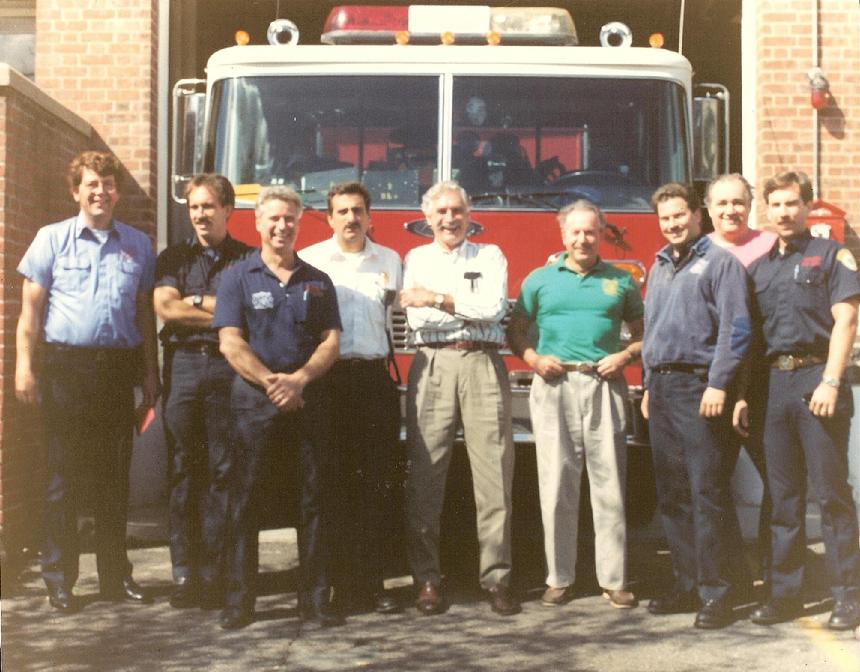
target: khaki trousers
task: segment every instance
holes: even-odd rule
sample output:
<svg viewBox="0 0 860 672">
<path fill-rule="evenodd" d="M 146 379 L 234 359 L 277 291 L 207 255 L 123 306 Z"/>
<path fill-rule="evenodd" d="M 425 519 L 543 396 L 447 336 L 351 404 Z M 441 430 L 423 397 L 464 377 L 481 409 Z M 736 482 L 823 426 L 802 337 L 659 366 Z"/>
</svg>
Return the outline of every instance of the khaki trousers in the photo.
<svg viewBox="0 0 860 672">
<path fill-rule="evenodd" d="M 409 560 L 416 583 L 431 582 L 438 585 L 441 578 L 439 562 L 439 533 L 447 473 L 457 426 L 462 419 L 466 446 L 470 462 L 477 513 L 477 532 L 480 550 L 480 583 L 485 588 L 508 584 L 511 567 L 511 498 L 514 457 L 511 426 L 511 395 L 505 367 L 497 350 L 462 351 L 420 347 L 410 368 L 407 404 L 407 441 L 410 466 L 406 497 Z"/>
<path fill-rule="evenodd" d="M 530 395 L 530 410 L 536 446 L 538 476 L 547 568 L 547 585 L 554 587 L 565 587 L 574 583 L 577 552 L 578 522 L 583 460 L 588 470 L 595 536 L 595 558 L 597 578 L 602 588 L 612 590 L 624 589 L 626 580 L 626 528 L 624 502 L 625 469 L 626 465 L 625 414 L 626 382 L 622 379 L 605 380 L 594 374 L 567 372 L 563 376 L 548 382 L 535 374 Z"/>
</svg>

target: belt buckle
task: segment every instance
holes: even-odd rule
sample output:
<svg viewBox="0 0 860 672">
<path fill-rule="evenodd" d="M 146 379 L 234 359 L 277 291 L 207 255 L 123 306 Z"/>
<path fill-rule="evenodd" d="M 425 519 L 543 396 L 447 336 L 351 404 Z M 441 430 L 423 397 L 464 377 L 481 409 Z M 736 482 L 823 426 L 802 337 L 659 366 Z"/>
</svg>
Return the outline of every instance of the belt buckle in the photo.
<svg viewBox="0 0 860 672">
<path fill-rule="evenodd" d="M 580 373 L 589 373 L 592 371 L 592 367 L 589 363 L 581 362 L 575 365 L 576 366 L 575 370 Z"/>
<path fill-rule="evenodd" d="M 777 360 L 777 366 L 778 370 L 783 371 L 792 371 L 799 367 L 800 362 L 792 355 L 780 355 Z"/>
</svg>

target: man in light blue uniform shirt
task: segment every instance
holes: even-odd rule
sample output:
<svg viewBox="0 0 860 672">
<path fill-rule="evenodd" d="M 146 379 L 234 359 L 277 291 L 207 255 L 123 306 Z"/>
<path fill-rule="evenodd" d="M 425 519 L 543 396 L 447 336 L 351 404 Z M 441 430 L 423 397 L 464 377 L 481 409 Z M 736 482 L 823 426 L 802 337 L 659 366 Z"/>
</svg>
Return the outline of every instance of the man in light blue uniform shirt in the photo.
<svg viewBox="0 0 860 672">
<path fill-rule="evenodd" d="M 41 406 L 47 449 L 47 481 L 42 568 L 51 606 L 62 613 L 74 612 L 79 606 L 71 590 L 78 575 L 77 504 L 89 492 L 95 520 L 95 543 L 101 596 L 111 600 L 149 601 L 147 596 L 132 579 L 125 544 L 132 425 L 154 406 L 158 384 L 154 317 L 151 301 L 155 256 L 148 236 L 112 218 L 123 180 L 119 161 L 112 154 L 90 151 L 78 155 L 70 164 L 68 177 L 72 196 L 80 207 L 78 216 L 41 228 L 17 269 L 24 276 L 21 313 L 17 327 L 15 389 L 20 403 Z M 134 404 L 134 385 L 142 382 L 143 400 L 136 410 Z"/>
</svg>

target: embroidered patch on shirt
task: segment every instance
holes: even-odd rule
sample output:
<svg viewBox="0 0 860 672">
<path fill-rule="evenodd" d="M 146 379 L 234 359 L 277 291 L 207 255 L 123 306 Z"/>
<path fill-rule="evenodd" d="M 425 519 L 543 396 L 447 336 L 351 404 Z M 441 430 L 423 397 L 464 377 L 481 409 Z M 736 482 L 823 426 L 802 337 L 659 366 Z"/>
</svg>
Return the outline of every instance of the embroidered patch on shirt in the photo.
<svg viewBox="0 0 860 672">
<path fill-rule="evenodd" d="M 838 251 L 836 258 L 840 263 L 853 272 L 857 272 L 858 268 L 856 260 L 853 254 L 847 249 L 843 248 Z"/>
<path fill-rule="evenodd" d="M 801 267 L 816 267 L 821 266 L 822 259 L 821 256 L 811 256 L 807 257 L 804 257 L 801 262 Z"/>
<path fill-rule="evenodd" d="M 617 280 L 607 278 L 602 280 L 602 290 L 605 295 L 610 296 L 617 296 L 619 291 L 619 284 Z"/>
<path fill-rule="evenodd" d="M 252 293 L 252 305 L 255 310 L 260 310 L 273 308 L 274 302 L 272 293 L 267 291 L 263 291 L 259 292 Z"/>
<path fill-rule="evenodd" d="M 692 274 L 701 274 L 706 268 L 709 262 L 705 259 L 700 259 L 695 263 L 691 266 L 689 272 Z"/>
</svg>

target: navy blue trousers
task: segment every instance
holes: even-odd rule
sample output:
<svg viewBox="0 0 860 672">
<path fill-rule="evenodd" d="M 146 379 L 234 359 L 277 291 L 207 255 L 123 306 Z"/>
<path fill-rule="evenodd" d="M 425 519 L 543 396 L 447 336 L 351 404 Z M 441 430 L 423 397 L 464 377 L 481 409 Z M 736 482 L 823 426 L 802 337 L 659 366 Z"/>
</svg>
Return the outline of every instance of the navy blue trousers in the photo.
<svg viewBox="0 0 860 672">
<path fill-rule="evenodd" d="M 44 427 L 47 450 L 47 485 L 44 514 L 44 539 L 41 562 L 43 579 L 49 587 L 73 587 L 79 572 L 78 513 L 82 508 L 92 510 L 95 526 L 95 549 L 101 590 L 115 590 L 132 570 L 126 554 L 126 530 L 130 464 L 134 421 L 133 388 L 136 379 L 138 358 L 134 351 L 111 352 L 86 348 L 55 348 L 46 350 L 40 381 Z"/>
<path fill-rule="evenodd" d="M 223 357 L 198 351 L 180 350 L 173 351 L 169 363 L 169 374 L 164 377 L 171 383 L 164 404 L 164 418 L 171 455 L 169 512 L 170 550 L 174 578 L 199 578 L 207 582 L 217 581 L 223 576 L 223 546 L 228 507 L 229 479 L 232 460 L 230 405 L 231 386 L 235 373 Z"/>
<path fill-rule="evenodd" d="M 706 419 L 699 415 L 700 402 L 707 385 L 707 371 L 698 372 L 674 371 L 663 373 L 654 372 L 649 379 L 649 423 L 658 499 L 663 525 L 672 557 L 676 592 L 697 591 L 702 600 L 731 599 L 731 592 L 746 589 L 751 585 L 743 551 L 743 544 L 732 499 L 730 483 L 739 452 L 739 440 L 731 425 L 731 401 L 727 401 L 727 410 L 720 418 Z"/>
<path fill-rule="evenodd" d="M 258 566 L 258 536 L 261 520 L 269 515 L 263 484 L 276 453 L 288 451 L 296 472 L 277 474 L 277 482 L 299 490 L 299 520 L 297 525 L 300 569 L 299 601 L 304 606 L 325 604 L 329 600 L 328 552 L 324 535 L 321 481 L 329 455 L 331 427 L 330 398 L 325 381 L 312 382 L 304 391 L 305 406 L 297 411 L 282 413 L 272 404 L 263 390 L 236 376 L 232 386 L 231 402 L 234 423 L 235 449 L 226 550 L 227 562 L 227 605 L 246 609 L 254 607 Z"/>
<path fill-rule="evenodd" d="M 822 533 L 825 544 L 825 561 L 832 592 L 836 599 L 856 598 L 860 576 L 857 515 L 848 480 L 847 444 L 853 404 L 849 387 L 843 386 L 840 390 L 836 416 L 828 419 L 817 418 L 808 410 L 809 396 L 821 381 L 823 364 L 792 371 L 771 370 L 765 422 L 764 443 L 768 478 L 773 509 L 771 527 L 773 549 L 772 592 L 774 598 L 800 598 L 803 580 L 806 539 L 807 477 L 812 486 L 814 498 L 820 506 Z"/>
</svg>

